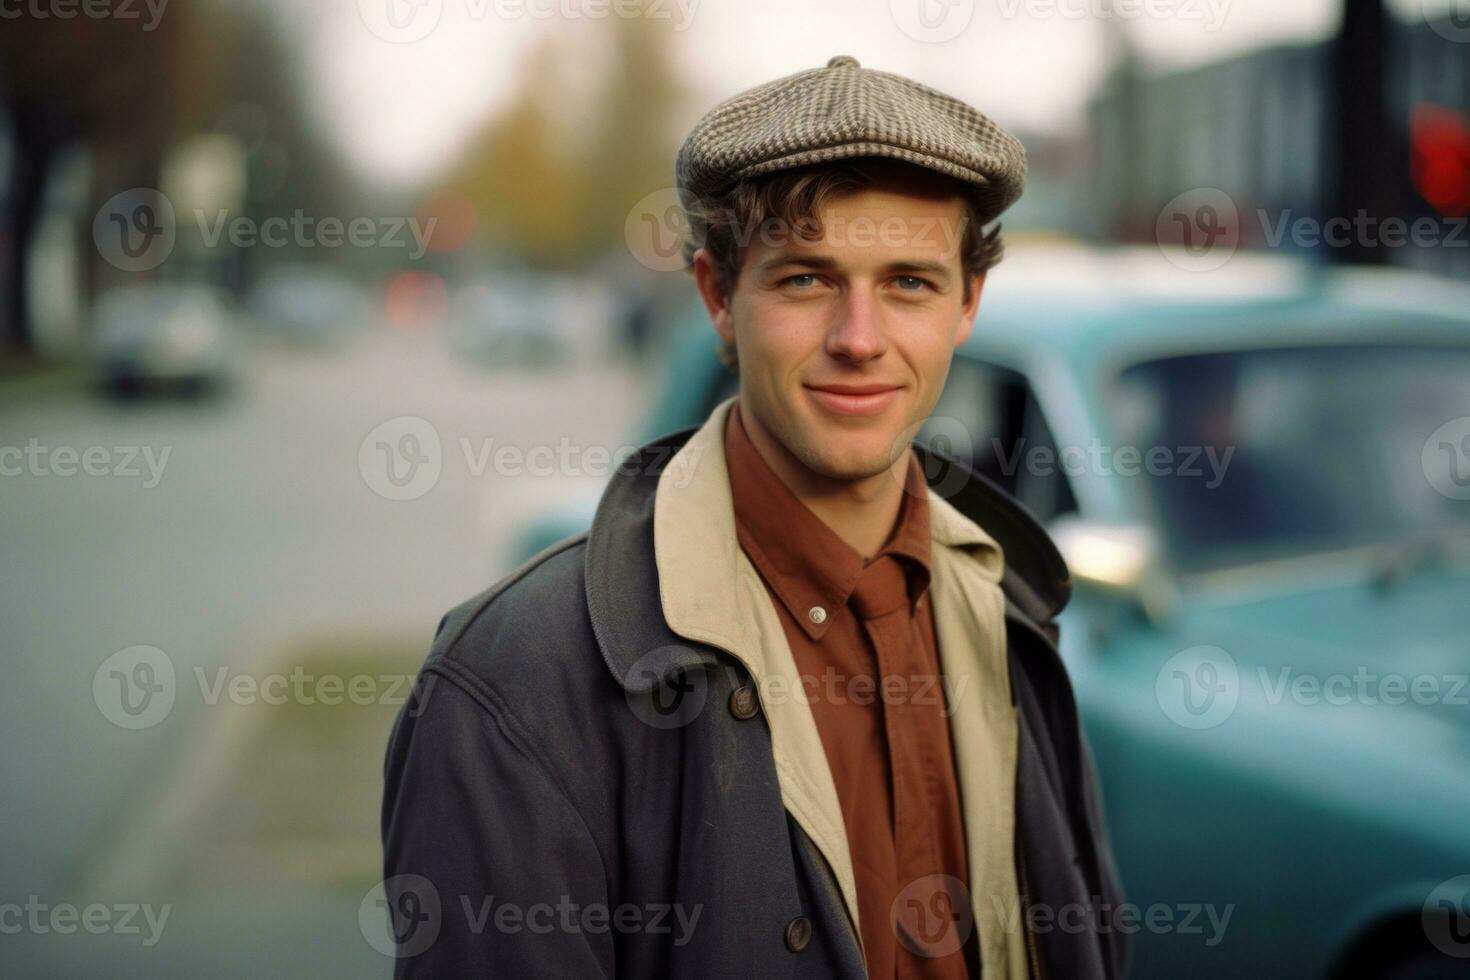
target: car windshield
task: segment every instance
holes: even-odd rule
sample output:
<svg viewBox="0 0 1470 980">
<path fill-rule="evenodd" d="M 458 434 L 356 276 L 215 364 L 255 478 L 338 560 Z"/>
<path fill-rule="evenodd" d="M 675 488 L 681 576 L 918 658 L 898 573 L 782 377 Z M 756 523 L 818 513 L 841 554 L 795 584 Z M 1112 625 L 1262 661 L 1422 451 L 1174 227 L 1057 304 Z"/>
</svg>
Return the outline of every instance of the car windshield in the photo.
<svg viewBox="0 0 1470 980">
<path fill-rule="evenodd" d="M 1129 471 L 1145 484 L 1174 565 L 1185 572 L 1370 544 L 1391 543 L 1470 525 L 1470 362 L 1470 348 L 1373 345 L 1252 350 L 1180 356 L 1138 364 L 1121 373 L 1113 401 L 1122 443 L 1139 449 L 1143 462 Z"/>
</svg>

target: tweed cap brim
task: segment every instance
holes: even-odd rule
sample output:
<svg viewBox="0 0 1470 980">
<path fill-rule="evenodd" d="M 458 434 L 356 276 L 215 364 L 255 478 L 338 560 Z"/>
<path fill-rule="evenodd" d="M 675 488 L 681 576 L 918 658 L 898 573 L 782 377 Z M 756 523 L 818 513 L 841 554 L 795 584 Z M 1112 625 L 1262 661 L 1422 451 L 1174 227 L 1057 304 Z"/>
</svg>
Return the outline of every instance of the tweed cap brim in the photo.
<svg viewBox="0 0 1470 980">
<path fill-rule="evenodd" d="M 980 205 L 982 221 L 988 224 L 1019 198 L 1025 185 L 1026 157 L 1020 141 L 970 105 L 905 77 L 861 67 L 853 57 L 837 56 L 824 67 L 800 72 L 757 86 L 718 105 L 697 122 L 680 147 L 676 162 L 676 185 L 685 208 L 722 193 L 739 180 L 817 163 L 867 156 L 902 160 L 969 183 Z"/>
</svg>

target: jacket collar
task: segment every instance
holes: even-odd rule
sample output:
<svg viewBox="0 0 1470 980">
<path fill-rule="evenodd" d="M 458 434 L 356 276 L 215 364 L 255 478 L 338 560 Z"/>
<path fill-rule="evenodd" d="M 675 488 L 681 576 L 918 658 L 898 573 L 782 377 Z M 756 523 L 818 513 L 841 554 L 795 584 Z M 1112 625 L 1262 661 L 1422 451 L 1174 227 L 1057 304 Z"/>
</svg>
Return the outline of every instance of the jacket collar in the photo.
<svg viewBox="0 0 1470 980">
<path fill-rule="evenodd" d="M 739 551 L 723 443 L 724 422 L 736 395 L 716 407 L 702 425 L 651 441 L 622 462 L 603 494 L 589 533 L 586 554 L 586 595 L 593 632 L 610 671 L 629 690 L 650 690 L 675 670 L 718 665 L 713 648 L 735 652 L 749 647 L 736 596 L 727 584 L 736 580 Z M 931 534 L 934 544 L 961 549 L 1000 585 L 1017 610 L 1044 627 L 1066 603 L 1071 591 L 1066 566 L 1044 529 L 1021 505 L 962 463 L 915 443 L 929 488 Z M 661 573 L 680 587 L 660 589 Z"/>
</svg>

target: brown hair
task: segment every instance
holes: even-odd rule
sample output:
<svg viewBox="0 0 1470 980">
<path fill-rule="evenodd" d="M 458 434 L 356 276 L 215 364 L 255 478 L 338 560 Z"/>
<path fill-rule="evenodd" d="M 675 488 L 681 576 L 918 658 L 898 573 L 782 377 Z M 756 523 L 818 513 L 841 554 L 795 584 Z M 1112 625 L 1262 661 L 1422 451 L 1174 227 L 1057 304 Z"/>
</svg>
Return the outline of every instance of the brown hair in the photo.
<svg viewBox="0 0 1470 980">
<path fill-rule="evenodd" d="M 970 185 L 916 165 L 883 158 L 865 158 L 810 165 L 739 181 L 718 197 L 702 199 L 686 209 L 687 229 L 683 246 L 686 264 L 692 264 L 694 253 L 704 247 L 713 260 L 720 289 L 727 298 L 733 292 L 750 238 L 756 229 L 791 229 L 794 236 L 806 241 L 818 241 L 823 231 L 816 215 L 830 196 L 875 184 L 887 173 L 911 179 L 922 178 L 949 183 L 964 202 L 964 223 L 960 251 L 965 303 L 970 299 L 971 277 L 991 269 L 1003 256 L 999 224 L 987 232 L 982 225 L 983 206 Z M 720 359 L 733 370 L 736 366 L 734 346 L 721 344 Z"/>
</svg>

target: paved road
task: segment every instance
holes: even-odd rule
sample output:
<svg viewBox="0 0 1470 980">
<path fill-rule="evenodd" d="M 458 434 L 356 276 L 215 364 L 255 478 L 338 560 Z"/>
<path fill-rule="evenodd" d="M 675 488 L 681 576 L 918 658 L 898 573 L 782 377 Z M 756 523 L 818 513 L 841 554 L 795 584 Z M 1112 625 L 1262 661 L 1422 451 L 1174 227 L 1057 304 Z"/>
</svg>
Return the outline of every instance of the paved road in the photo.
<svg viewBox="0 0 1470 980">
<path fill-rule="evenodd" d="M 456 362 L 434 335 L 379 332 L 343 351 L 321 355 L 254 349 L 238 389 L 218 402 L 114 405 L 65 384 L 0 398 L 0 450 L 18 446 L 27 456 L 0 456 L 0 533 L 5 676 L 1 688 L 0 903 L 43 905 L 18 935 L 0 934 L 0 973 L 13 974 L 384 976 L 390 967 L 363 939 L 356 916 L 376 857 L 377 778 L 392 682 L 379 679 L 365 707 L 322 709 L 321 687 L 273 707 L 249 686 L 303 667 L 312 677 L 407 674 L 426 649 L 440 613 L 505 573 L 508 536 L 530 513 L 595 492 L 608 470 L 588 447 L 618 448 L 642 406 L 638 372 L 615 365 L 581 365 L 540 372 L 492 371 Z M 174 673 L 174 705 L 146 728 L 120 728 L 112 677 L 93 684 L 108 657 L 141 644 L 160 649 Z M 51 916 L 56 904 L 118 908 L 131 904 L 173 909 L 157 944 L 119 927 L 94 936 Z M 144 684 L 134 656 L 119 675 Z M 220 693 L 240 675 L 243 694 Z"/>
</svg>

